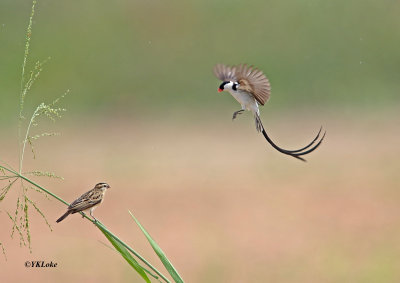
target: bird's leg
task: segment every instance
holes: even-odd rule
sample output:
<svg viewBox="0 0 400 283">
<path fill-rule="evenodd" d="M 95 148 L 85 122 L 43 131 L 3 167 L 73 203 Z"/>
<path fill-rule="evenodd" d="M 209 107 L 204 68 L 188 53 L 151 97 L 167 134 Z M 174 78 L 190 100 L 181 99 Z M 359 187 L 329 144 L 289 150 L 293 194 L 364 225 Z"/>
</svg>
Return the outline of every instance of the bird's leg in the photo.
<svg viewBox="0 0 400 283">
<path fill-rule="evenodd" d="M 245 110 L 243 109 L 240 110 L 233 113 L 232 121 L 233 120 L 238 116 L 236 115 L 243 114 L 241 113 Z"/>
<path fill-rule="evenodd" d="M 93 218 L 96 224 L 97 220 L 93 215 L 92 213 L 93 211 L 93 209 L 94 208 L 90 209 L 90 214 Z"/>
</svg>

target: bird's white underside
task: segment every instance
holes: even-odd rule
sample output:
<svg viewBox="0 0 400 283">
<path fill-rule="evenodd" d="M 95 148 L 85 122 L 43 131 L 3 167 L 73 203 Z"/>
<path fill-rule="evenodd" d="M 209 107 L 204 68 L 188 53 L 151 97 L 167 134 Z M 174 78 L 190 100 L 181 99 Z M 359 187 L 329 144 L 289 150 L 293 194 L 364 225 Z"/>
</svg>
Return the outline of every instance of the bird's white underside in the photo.
<svg viewBox="0 0 400 283">
<path fill-rule="evenodd" d="M 252 95 L 245 91 L 238 90 L 236 91 L 232 89 L 227 89 L 227 90 L 241 105 L 243 110 L 247 110 L 253 112 L 251 113 L 259 115 L 259 107 L 257 102 L 253 95 Z"/>
</svg>

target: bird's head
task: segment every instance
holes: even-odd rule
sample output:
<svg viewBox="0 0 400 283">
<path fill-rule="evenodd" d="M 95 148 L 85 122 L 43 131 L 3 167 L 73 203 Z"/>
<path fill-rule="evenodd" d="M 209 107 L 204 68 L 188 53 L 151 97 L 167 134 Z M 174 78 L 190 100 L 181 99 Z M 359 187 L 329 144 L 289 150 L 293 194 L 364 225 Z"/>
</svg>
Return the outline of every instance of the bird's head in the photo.
<svg viewBox="0 0 400 283">
<path fill-rule="evenodd" d="M 218 92 L 221 92 L 225 90 L 232 90 L 236 91 L 238 86 L 239 86 L 239 83 L 232 81 L 225 81 L 222 83 L 221 84 L 218 89 Z"/>
<path fill-rule="evenodd" d="M 99 183 L 95 185 L 95 188 L 105 190 L 111 187 L 106 183 Z"/>
</svg>

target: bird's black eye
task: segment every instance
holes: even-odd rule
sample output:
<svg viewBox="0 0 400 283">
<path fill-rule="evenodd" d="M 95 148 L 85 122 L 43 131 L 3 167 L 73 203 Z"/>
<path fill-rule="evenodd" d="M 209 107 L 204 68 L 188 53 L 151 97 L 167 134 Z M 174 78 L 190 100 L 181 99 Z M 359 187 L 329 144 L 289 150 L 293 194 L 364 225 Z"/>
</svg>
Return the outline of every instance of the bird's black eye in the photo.
<svg viewBox="0 0 400 283">
<path fill-rule="evenodd" d="M 224 90 L 224 85 L 230 82 L 223 82 L 219 87 L 219 89 Z"/>
<path fill-rule="evenodd" d="M 238 83 L 235 82 L 232 87 L 232 89 L 236 91 L 237 89 Z"/>
</svg>

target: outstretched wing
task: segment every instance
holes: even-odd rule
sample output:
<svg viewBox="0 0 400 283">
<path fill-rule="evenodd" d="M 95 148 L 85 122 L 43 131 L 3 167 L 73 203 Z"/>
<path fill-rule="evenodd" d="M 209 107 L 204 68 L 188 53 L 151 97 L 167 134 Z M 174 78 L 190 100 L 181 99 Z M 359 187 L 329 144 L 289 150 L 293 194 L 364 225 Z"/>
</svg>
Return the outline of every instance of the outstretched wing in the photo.
<svg viewBox="0 0 400 283">
<path fill-rule="evenodd" d="M 271 87 L 268 79 L 263 73 L 263 72 L 257 69 L 252 66 L 247 66 L 246 64 L 242 64 L 234 68 L 236 77 L 240 85 L 239 88 L 248 92 L 254 95 L 255 99 L 262 105 L 266 103 L 270 96 L 271 91 Z"/>
<path fill-rule="evenodd" d="M 237 69 L 233 66 L 234 67 L 227 66 L 223 64 L 217 64 L 214 68 L 213 70 L 216 77 L 222 81 L 237 81 L 235 74 L 235 69 Z"/>
</svg>

